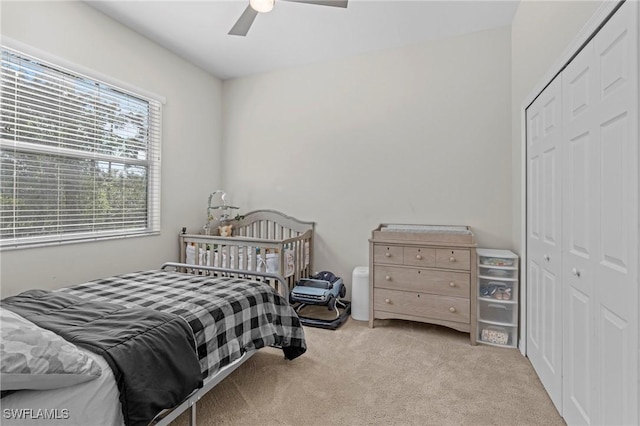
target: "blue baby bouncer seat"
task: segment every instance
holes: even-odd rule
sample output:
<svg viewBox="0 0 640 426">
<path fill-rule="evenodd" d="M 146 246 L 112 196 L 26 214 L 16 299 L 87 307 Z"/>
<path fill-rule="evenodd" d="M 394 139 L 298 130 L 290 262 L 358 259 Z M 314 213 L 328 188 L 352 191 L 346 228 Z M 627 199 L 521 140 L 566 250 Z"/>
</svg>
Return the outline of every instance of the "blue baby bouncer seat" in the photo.
<svg viewBox="0 0 640 426">
<path fill-rule="evenodd" d="M 347 320 L 351 310 L 351 302 L 342 299 L 346 294 L 346 289 L 341 278 L 328 271 L 323 271 L 311 277 L 299 280 L 295 287 L 290 291 L 290 302 L 294 307 L 303 325 L 335 330 L 339 327 Z M 337 312 L 335 318 L 330 319 L 316 318 L 303 315 L 302 311 L 309 306 L 318 306 L 316 305 L 326 306 L 328 310 Z"/>
</svg>

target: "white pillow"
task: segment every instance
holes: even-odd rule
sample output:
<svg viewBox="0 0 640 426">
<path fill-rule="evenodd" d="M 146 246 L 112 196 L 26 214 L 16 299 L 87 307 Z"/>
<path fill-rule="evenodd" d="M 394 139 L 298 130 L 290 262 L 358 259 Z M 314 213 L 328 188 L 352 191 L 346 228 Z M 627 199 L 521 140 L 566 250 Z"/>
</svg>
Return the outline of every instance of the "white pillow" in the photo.
<svg viewBox="0 0 640 426">
<path fill-rule="evenodd" d="M 0 307 L 0 389 L 4 390 L 38 389 L 51 389 L 69 386 L 95 379 L 101 375 L 102 369 L 93 359 L 74 345 L 51 331 L 42 328 L 13 312 Z"/>
</svg>

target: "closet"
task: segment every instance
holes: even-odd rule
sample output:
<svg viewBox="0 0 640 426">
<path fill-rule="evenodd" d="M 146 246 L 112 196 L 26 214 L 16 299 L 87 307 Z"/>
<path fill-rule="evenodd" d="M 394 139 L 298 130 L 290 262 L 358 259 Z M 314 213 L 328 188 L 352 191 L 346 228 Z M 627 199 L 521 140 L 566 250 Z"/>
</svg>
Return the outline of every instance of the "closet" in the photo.
<svg viewBox="0 0 640 426">
<path fill-rule="evenodd" d="M 638 233 L 639 211 L 638 159 L 638 2 L 626 1 L 616 11 L 526 109 L 527 212 L 526 299 L 526 349 L 527 355 L 556 407 L 568 424 L 639 424 L 639 350 Z"/>
</svg>

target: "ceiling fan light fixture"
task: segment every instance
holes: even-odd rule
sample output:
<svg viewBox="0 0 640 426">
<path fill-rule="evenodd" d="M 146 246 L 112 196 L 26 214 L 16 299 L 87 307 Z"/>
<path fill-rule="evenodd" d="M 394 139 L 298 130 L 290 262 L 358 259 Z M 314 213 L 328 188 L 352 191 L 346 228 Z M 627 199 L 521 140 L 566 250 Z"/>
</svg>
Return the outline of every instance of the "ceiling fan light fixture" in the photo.
<svg viewBox="0 0 640 426">
<path fill-rule="evenodd" d="M 253 9 L 258 12 L 263 13 L 269 12 L 273 9 L 275 0 L 250 0 L 250 4 Z"/>
</svg>

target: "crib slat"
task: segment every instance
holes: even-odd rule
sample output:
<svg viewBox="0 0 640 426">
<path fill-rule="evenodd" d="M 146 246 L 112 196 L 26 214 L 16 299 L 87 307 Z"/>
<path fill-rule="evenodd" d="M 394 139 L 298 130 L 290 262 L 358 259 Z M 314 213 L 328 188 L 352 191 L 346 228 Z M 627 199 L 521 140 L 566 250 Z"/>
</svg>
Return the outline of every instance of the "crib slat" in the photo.
<svg viewBox="0 0 640 426">
<path fill-rule="evenodd" d="M 230 267 L 234 269 L 237 269 L 238 267 L 237 263 L 239 259 L 239 251 L 237 246 L 230 246 L 230 257 L 229 261 L 231 266 Z"/>
<path fill-rule="evenodd" d="M 203 265 L 203 249 L 204 243 L 199 243 L 198 245 L 197 243 L 196 258 L 196 265 Z"/>
<path fill-rule="evenodd" d="M 265 272 L 272 272 L 268 270 L 268 268 L 267 251 L 265 247 L 260 247 L 259 251 L 260 251 L 259 255 L 264 263 L 264 266 Z"/>
<path fill-rule="evenodd" d="M 296 241 L 294 244 L 294 266 L 295 264 L 294 271 L 295 281 L 297 282 L 300 278 L 300 273 L 299 266 L 301 265 L 300 260 L 300 241 Z"/>
<path fill-rule="evenodd" d="M 227 259 L 226 246 L 220 243 L 219 248 L 219 256 L 218 260 L 220 264 L 221 267 L 228 267 L 226 261 L 227 263 Z"/>
</svg>

